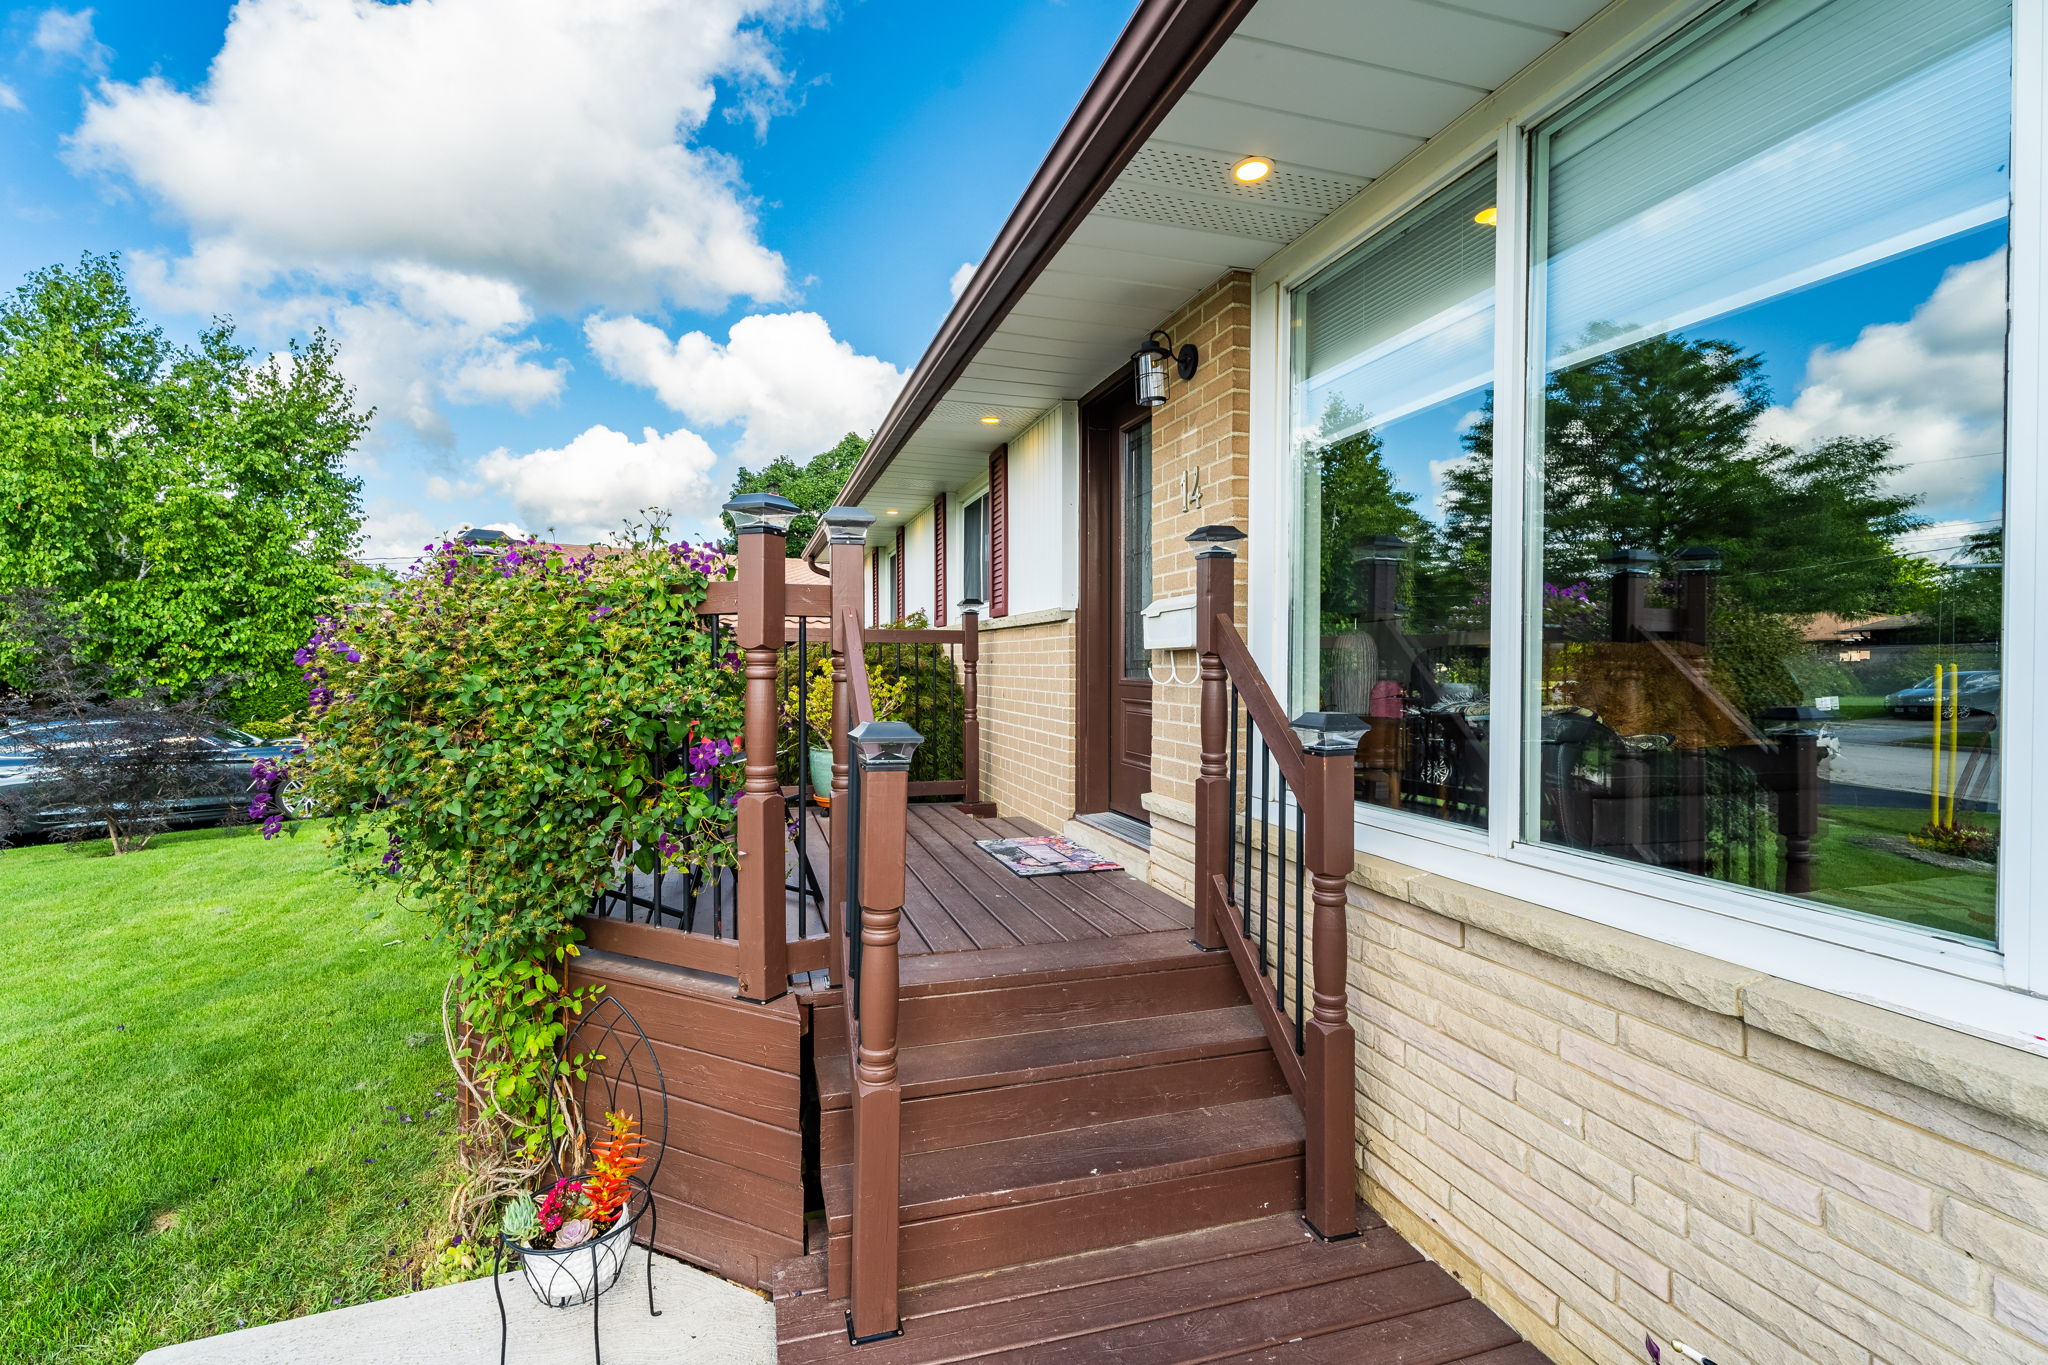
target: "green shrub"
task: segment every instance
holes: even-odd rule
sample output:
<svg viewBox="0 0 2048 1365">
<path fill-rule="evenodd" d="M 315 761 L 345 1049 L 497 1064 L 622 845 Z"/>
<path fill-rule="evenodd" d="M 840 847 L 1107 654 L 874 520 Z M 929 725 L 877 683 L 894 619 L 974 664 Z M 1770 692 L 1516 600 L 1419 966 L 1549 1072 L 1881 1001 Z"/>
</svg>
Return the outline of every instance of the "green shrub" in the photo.
<svg viewBox="0 0 2048 1365">
<path fill-rule="evenodd" d="M 471 1034 L 464 1080 L 485 1113 L 464 1149 L 474 1180 L 457 1219 L 475 1229 L 530 1166 L 550 1135 L 539 1128 L 545 1079 L 570 1017 L 588 1001 L 565 990 L 564 961 L 575 952 L 575 918 L 624 865 L 712 870 L 734 866 L 732 808 L 710 790 L 711 771 L 734 762 L 744 685 L 737 652 L 714 649 L 697 607 L 727 562 L 708 547 L 666 545 L 657 526 L 621 545 L 622 553 L 577 557 L 528 541 L 481 551 L 451 542 L 437 547 L 390 593 L 327 617 L 298 657 L 310 686 L 303 773 L 311 800 L 335 815 L 331 836 L 353 877 L 394 885 L 457 951 L 460 1018 Z"/>
</svg>

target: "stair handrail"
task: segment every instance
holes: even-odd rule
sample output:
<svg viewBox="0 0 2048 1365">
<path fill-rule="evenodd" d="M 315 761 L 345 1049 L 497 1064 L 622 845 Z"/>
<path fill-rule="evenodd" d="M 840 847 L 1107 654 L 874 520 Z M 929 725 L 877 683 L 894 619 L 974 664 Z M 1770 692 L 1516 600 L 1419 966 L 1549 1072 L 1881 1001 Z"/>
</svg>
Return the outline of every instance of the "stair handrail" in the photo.
<svg viewBox="0 0 2048 1365">
<path fill-rule="evenodd" d="M 906 871 L 910 758 L 921 738 L 910 726 L 876 720 L 868 670 L 860 588 L 866 531 L 875 518 L 860 508 L 836 507 L 825 514 L 832 585 L 833 767 L 830 896 L 838 945 L 833 962 L 835 981 L 844 984 L 847 1044 L 852 1076 L 853 1143 L 848 1332 L 855 1344 L 900 1334 L 898 1300 L 900 1223 L 901 1099 L 898 1071 L 899 946 Z"/>
<path fill-rule="evenodd" d="M 1356 1236 L 1355 1080 L 1356 1040 L 1346 1009 L 1346 880 L 1353 863 L 1353 775 L 1358 738 L 1367 727 L 1355 717 L 1314 714 L 1290 722 L 1235 624 L 1236 528 L 1212 526 L 1196 530 L 1196 647 L 1199 655 L 1201 758 L 1196 787 L 1196 942 L 1204 948 L 1229 950 L 1283 1070 L 1303 1109 L 1306 1129 L 1306 1221 L 1325 1240 Z M 1294 919 L 1292 952 L 1288 940 L 1289 827 L 1293 832 Z M 1254 795 L 1251 755 L 1258 746 L 1262 789 Z M 1303 1009 L 1304 976 L 1311 982 L 1310 1008 Z M 1277 805 L 1271 785 L 1275 767 L 1281 779 Z M 1278 830 L 1277 876 L 1272 856 Z"/>
</svg>

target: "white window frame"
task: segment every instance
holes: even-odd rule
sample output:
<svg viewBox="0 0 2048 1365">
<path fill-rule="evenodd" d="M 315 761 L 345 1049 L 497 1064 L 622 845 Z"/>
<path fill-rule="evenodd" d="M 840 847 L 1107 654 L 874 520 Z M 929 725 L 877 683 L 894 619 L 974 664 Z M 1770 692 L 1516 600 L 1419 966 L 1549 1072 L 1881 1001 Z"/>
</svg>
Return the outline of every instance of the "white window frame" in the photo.
<svg viewBox="0 0 2048 1365">
<path fill-rule="evenodd" d="M 1522 701 L 1530 640 L 1523 611 L 1507 611 L 1492 622 L 1495 677 L 1512 679 L 1514 705 L 1492 708 L 1489 783 L 1496 800 L 1488 828 L 1477 830 L 1363 805 L 1354 808 L 1357 848 L 1412 868 L 1547 906 L 1774 976 L 2048 1053 L 2048 901 L 2030 894 L 2037 868 L 2029 838 L 2002 840 L 1997 894 L 2001 942 L 1996 949 L 1869 917 L 1825 909 L 1530 841 L 1523 834 L 1526 750 Z M 1530 343 L 1530 130 L 1722 4 L 1725 0 L 1624 0 L 1607 8 L 1325 220 L 1257 268 L 1253 282 L 1251 385 L 1250 647 L 1291 698 L 1307 683 L 1291 671 L 1289 587 L 1300 531 L 1290 449 L 1292 292 L 1328 265 L 1491 156 L 1498 175 L 1495 431 L 1522 433 L 1522 479 L 1501 465 L 1494 481 L 1494 526 L 1521 527 L 1536 438 L 1526 417 L 1542 361 Z M 2038 468 L 2048 434 L 2042 415 L 2048 364 L 2048 0 L 2014 0 L 2014 85 L 2006 518 L 2027 533 L 2007 536 L 2005 668 L 2048 697 L 2048 632 L 2036 628 L 2048 600 L 2040 585 L 2048 567 L 2048 481 Z M 2048 733 L 2034 708 L 2020 705 L 2002 717 L 2001 812 L 2006 828 L 2027 829 L 2048 804 Z M 1537 546 L 1525 536 L 1517 552 L 1492 554 L 1492 601 L 1521 604 Z"/>
</svg>

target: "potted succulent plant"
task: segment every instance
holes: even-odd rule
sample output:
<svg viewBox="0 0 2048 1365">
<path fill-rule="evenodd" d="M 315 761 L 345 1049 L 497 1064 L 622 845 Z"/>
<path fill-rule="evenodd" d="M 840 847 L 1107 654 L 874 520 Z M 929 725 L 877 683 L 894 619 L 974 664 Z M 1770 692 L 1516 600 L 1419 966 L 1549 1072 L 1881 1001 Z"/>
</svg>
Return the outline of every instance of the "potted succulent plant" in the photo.
<svg viewBox="0 0 2048 1365">
<path fill-rule="evenodd" d="M 635 1133 L 636 1120 L 629 1115 L 606 1113 L 607 1134 L 593 1142 L 591 1170 L 585 1175 L 560 1178 L 538 1197 L 524 1192 L 508 1203 L 502 1217 L 503 1233 L 518 1255 L 529 1286 L 542 1304 L 560 1308 L 589 1301 L 610 1286 L 620 1273 L 639 1209 L 634 1204 L 635 1189 L 644 1189 L 634 1176 L 647 1159 L 642 1152 L 646 1140 Z"/>
</svg>

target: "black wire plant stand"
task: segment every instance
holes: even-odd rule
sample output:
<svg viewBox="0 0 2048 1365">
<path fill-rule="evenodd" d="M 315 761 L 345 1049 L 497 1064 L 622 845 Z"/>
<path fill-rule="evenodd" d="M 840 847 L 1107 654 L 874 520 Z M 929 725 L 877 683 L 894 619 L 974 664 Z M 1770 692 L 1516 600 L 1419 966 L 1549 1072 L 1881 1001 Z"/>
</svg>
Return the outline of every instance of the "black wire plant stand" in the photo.
<svg viewBox="0 0 2048 1365">
<path fill-rule="evenodd" d="M 654 1302 L 653 1265 L 658 1213 L 651 1190 L 664 1157 L 668 1132 L 668 1098 L 659 1059 L 645 1031 L 624 1004 L 607 994 L 586 1012 L 566 1036 L 550 1067 L 544 1131 L 554 1135 L 538 1181 L 543 1189 L 561 1177 L 578 1178 L 587 1174 L 589 1116 L 617 1112 L 633 1113 L 652 1155 L 643 1170 L 628 1177 L 630 1195 L 612 1226 L 587 1241 L 568 1248 L 532 1248 L 509 1243 L 501 1226 L 496 1232 L 492 1274 L 501 1322 L 500 1365 L 506 1365 L 510 1324 L 503 1297 L 503 1263 L 508 1252 L 518 1256 L 526 1282 L 543 1305 L 560 1308 L 591 1304 L 593 1359 L 601 1365 L 602 1353 L 599 1303 L 605 1291 L 620 1277 L 641 1220 L 646 1220 L 646 1273 L 649 1316 L 661 1315 Z"/>
</svg>

